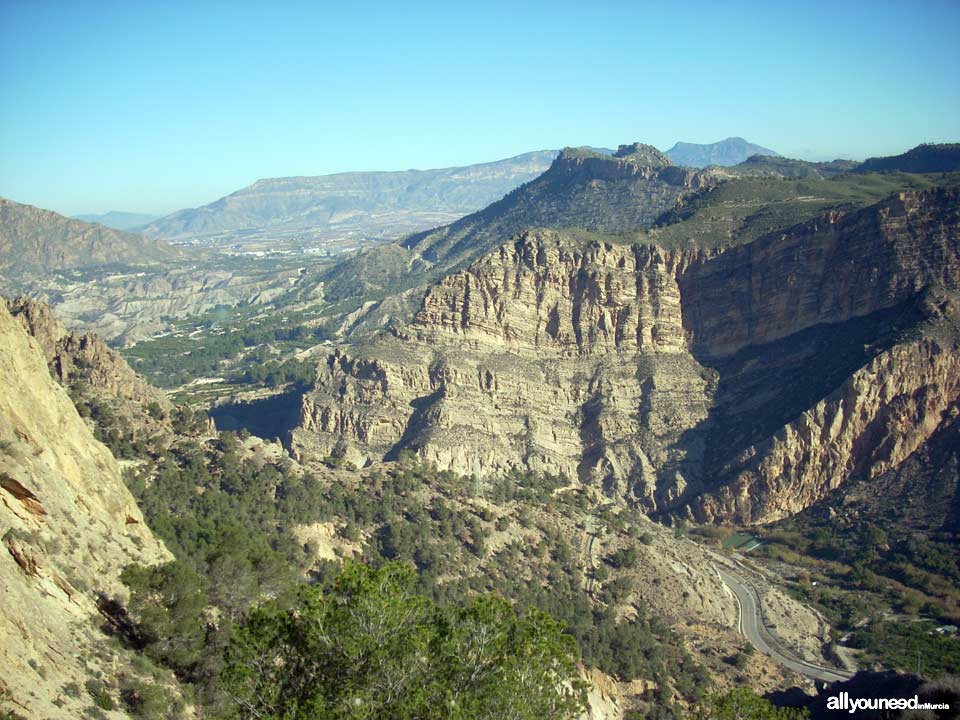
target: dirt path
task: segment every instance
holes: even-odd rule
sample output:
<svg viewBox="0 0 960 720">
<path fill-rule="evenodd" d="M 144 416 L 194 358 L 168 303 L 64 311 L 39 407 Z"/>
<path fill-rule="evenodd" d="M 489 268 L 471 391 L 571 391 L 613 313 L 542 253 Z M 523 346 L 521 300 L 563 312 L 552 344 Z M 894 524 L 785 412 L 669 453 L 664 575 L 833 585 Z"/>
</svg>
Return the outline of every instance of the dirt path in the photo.
<svg viewBox="0 0 960 720">
<path fill-rule="evenodd" d="M 597 566 L 597 559 L 595 555 L 596 525 L 596 521 L 592 516 L 588 516 L 586 520 L 581 547 L 581 553 L 585 569 L 584 578 L 584 588 L 588 593 L 593 594 L 596 587 L 596 581 L 593 575 Z"/>
</svg>

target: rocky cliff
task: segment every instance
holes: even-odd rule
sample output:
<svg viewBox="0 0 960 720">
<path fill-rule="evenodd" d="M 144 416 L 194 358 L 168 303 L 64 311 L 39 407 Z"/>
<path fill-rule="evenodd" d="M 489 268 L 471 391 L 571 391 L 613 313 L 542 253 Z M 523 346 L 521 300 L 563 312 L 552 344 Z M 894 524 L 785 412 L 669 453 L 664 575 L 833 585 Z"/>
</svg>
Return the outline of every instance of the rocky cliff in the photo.
<svg viewBox="0 0 960 720">
<path fill-rule="evenodd" d="M 109 443 L 116 453 L 121 445 L 126 447 L 149 440 L 154 447 L 166 446 L 174 437 L 171 421 L 173 406 L 164 393 L 150 385 L 134 372 L 120 354 L 111 348 L 98 335 L 68 332 L 49 305 L 21 297 L 11 300 L 0 299 L 10 313 L 37 342 L 43 353 L 51 373 L 66 389 L 83 416 L 99 423 L 98 437 Z"/>
<path fill-rule="evenodd" d="M 98 595 L 123 596 L 124 590 L 118 578 L 123 565 L 133 562 L 149 564 L 171 559 L 169 553 L 144 524 L 142 516 L 121 478 L 119 466 L 106 447 L 96 441 L 64 390 L 50 374 L 43 346 L 53 335 L 42 333 L 38 343 L 0 302 L 0 492 L 0 522 L 3 547 L 0 551 L 0 584 L 3 590 L 3 610 L 0 614 L 0 674 L 10 694 L 9 707 L 29 717 L 78 716 L 87 701 L 63 688 L 73 683 L 79 688 L 96 668 L 107 669 L 114 650 L 107 651 L 97 615 Z"/>
<path fill-rule="evenodd" d="M 414 321 L 348 353 L 337 351 L 320 367 L 315 391 L 304 397 L 301 424 L 292 437 L 300 454 L 341 455 L 357 464 L 395 455 L 405 448 L 460 472 L 489 476 L 517 469 L 564 474 L 636 502 L 647 511 L 689 514 L 699 519 L 771 520 L 805 507 L 852 477 L 893 468 L 924 442 L 960 393 L 953 296 L 960 282 L 960 195 L 956 189 L 898 194 L 861 212 L 830 214 L 723 253 L 599 242 L 558 231 L 528 231 L 428 290 Z M 570 158 L 570 169 L 595 158 Z"/>
<path fill-rule="evenodd" d="M 341 454 L 356 463 L 394 455 L 401 449 L 414 449 L 441 466 L 483 475 L 524 468 L 608 484 L 611 491 L 627 492 L 626 483 L 655 506 L 680 494 L 684 481 L 657 483 L 655 467 L 663 470 L 684 464 L 697 449 L 681 444 L 679 434 L 687 427 L 675 417 L 676 407 L 684 408 L 693 424 L 704 418 L 713 375 L 686 352 L 677 277 L 695 256 L 645 247 L 577 243 L 554 231 L 531 231 L 430 290 L 415 321 L 399 332 L 385 335 L 358 358 L 335 352 L 321 368 L 316 390 L 304 399 L 302 427 L 295 431 L 295 444 L 302 453 Z"/>
<path fill-rule="evenodd" d="M 120 354 L 111 348 L 98 335 L 69 332 L 50 306 L 24 297 L 4 301 L 8 311 L 38 343 L 54 376 L 66 386 L 84 383 L 93 387 L 102 394 L 119 399 L 136 401 L 141 404 L 157 403 L 164 411 L 172 407 L 165 395 L 134 373 Z"/>
<path fill-rule="evenodd" d="M 949 301 L 952 331 L 947 337 L 924 337 L 897 345 L 855 372 L 839 388 L 759 443 L 742 448 L 730 462 L 715 468 L 717 490 L 710 490 L 691 499 L 690 514 L 697 520 L 743 522 L 784 518 L 810 506 L 852 478 L 868 481 L 894 469 L 923 446 L 948 416 L 957 412 L 960 399 L 960 317 L 954 300 Z"/>
<path fill-rule="evenodd" d="M 834 212 L 746 245 L 732 248 L 712 261 L 700 264 L 683 277 L 684 325 L 692 335 L 692 350 L 709 355 L 728 355 L 745 346 L 768 343 L 817 324 L 837 323 L 890 307 L 932 285 L 956 288 L 960 283 L 960 268 L 957 263 L 958 231 L 960 224 L 960 193 L 954 188 L 942 188 L 920 193 L 905 191 L 860 211 L 847 214 Z"/>
</svg>

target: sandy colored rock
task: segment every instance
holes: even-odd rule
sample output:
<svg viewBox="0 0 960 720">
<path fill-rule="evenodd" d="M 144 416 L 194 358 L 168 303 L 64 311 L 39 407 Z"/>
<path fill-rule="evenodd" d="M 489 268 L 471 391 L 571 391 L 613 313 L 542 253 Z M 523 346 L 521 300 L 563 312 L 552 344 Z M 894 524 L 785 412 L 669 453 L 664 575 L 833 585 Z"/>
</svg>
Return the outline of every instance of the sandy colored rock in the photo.
<svg viewBox="0 0 960 720">
<path fill-rule="evenodd" d="M 124 596 L 118 574 L 127 563 L 156 563 L 172 559 L 167 549 L 150 533 L 136 504 L 123 483 L 118 465 L 106 447 L 95 440 L 63 388 L 50 375 L 42 348 L 0 302 L 0 478 L 0 535 L 0 584 L 3 611 L 0 615 L 0 675 L 8 686 L 14 706 L 31 717 L 77 717 L 84 702 L 63 694 L 63 685 L 75 681 L 80 687 L 98 662 L 94 650 L 107 639 L 98 630 L 97 595 Z"/>
</svg>

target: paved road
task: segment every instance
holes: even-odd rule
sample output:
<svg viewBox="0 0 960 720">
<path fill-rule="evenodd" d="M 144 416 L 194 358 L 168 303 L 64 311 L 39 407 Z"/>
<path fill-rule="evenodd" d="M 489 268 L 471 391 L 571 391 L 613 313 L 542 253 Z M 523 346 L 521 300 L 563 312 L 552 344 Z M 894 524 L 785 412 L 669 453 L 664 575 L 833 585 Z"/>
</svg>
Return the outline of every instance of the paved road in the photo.
<svg viewBox="0 0 960 720">
<path fill-rule="evenodd" d="M 799 658 L 775 638 L 771 634 L 763 624 L 760 614 L 759 599 L 754 588 L 729 572 L 718 567 L 717 570 L 722 580 L 733 592 L 738 602 L 739 610 L 738 631 L 742 633 L 756 649 L 771 657 L 782 665 L 806 677 L 826 682 L 835 682 L 849 679 L 853 674 L 844 670 L 823 667 L 809 663 Z"/>
</svg>

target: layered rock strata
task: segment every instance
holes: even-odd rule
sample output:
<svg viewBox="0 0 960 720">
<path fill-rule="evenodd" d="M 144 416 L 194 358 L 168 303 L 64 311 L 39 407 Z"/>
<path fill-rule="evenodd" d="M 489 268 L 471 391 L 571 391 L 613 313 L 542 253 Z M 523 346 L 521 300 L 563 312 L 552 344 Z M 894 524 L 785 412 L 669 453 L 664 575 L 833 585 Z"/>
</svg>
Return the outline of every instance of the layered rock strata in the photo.
<svg viewBox="0 0 960 720">
<path fill-rule="evenodd" d="M 295 449 L 303 455 L 339 455 L 359 464 L 411 450 L 445 468 L 482 477 L 516 471 L 561 473 L 637 502 L 649 512 L 668 511 L 706 520 L 768 521 L 804 508 L 850 478 L 893 468 L 922 444 L 957 399 L 960 356 L 951 299 L 960 283 L 960 193 L 954 189 L 899 194 L 860 212 L 829 215 L 721 254 L 581 240 L 560 231 L 528 231 L 428 290 L 415 321 L 347 354 L 338 350 L 320 367 L 315 390 L 304 398 L 301 424 L 292 437 Z M 882 313 L 903 305 L 919 318 L 894 333 Z M 809 336 L 821 343 L 816 356 L 797 350 Z M 757 386 L 743 380 L 766 365 L 773 367 Z M 845 368 L 842 373 L 803 372 L 819 363 Z M 789 375 L 803 390 L 778 382 L 777 373 Z M 919 308 L 935 288 L 939 306 Z M 755 353 L 739 366 L 729 359 Z M 831 342 L 838 360 L 831 365 Z"/>
</svg>

